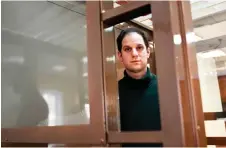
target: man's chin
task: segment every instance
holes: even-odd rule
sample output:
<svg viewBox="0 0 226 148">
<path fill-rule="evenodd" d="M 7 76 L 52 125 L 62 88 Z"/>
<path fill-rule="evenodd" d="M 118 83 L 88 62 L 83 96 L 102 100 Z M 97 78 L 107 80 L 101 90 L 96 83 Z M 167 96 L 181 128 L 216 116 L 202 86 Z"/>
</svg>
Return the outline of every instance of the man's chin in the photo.
<svg viewBox="0 0 226 148">
<path fill-rule="evenodd" d="M 127 70 L 134 73 L 138 73 L 144 70 L 144 68 L 142 67 L 129 67 L 131 68 L 127 68 Z"/>
</svg>

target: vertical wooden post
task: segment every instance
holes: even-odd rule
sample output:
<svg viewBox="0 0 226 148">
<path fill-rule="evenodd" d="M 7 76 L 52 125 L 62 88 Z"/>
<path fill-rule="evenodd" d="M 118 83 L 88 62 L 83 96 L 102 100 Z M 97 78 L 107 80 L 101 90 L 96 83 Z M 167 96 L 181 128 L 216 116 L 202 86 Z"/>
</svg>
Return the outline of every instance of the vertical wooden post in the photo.
<svg viewBox="0 0 226 148">
<path fill-rule="evenodd" d="M 180 147 L 187 146 L 186 141 L 184 119 L 183 113 L 182 98 L 180 92 L 179 75 L 177 71 L 178 67 L 176 63 L 176 59 L 177 52 L 181 47 L 175 44 L 174 43 L 174 37 L 176 34 L 180 34 L 179 24 L 178 19 L 177 3 L 173 1 L 153 1 L 151 3 L 154 34 L 155 47 L 156 61 L 157 72 L 159 93 L 160 101 L 160 105 L 161 119 L 163 135 L 163 143 L 165 147 L 178 146 Z"/>
</svg>

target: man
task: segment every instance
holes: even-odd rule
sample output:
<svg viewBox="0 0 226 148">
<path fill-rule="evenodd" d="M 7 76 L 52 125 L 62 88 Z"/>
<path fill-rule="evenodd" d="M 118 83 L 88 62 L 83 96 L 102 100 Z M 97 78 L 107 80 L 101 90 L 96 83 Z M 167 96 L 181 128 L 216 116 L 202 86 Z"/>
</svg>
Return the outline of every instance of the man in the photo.
<svg viewBox="0 0 226 148">
<path fill-rule="evenodd" d="M 161 130 L 159 103 L 158 96 L 157 79 L 155 75 L 151 73 L 149 68 L 147 67 L 148 59 L 150 55 L 150 50 L 148 41 L 143 32 L 135 28 L 129 28 L 122 31 L 117 38 L 118 54 L 119 59 L 125 67 L 124 76 L 118 83 L 119 87 L 120 112 L 121 124 L 121 131 L 157 131 Z M 149 146 L 147 147 L 155 146 L 153 147 L 161 146 L 161 144 L 150 144 L 124 144 L 121 146 Z"/>
</svg>

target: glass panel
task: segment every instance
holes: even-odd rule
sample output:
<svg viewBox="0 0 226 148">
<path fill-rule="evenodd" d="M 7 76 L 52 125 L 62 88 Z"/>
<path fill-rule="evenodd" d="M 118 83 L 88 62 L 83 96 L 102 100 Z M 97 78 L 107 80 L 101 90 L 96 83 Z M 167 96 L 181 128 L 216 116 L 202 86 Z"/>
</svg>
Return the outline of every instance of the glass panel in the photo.
<svg viewBox="0 0 226 148">
<path fill-rule="evenodd" d="M 4 1 L 2 4 L 2 77 L 2 128 L 41 126 L 72 125 L 85 124 L 89 124 L 89 108 L 87 78 L 87 67 L 86 26 L 85 2 L 72 1 L 68 2 L 64 1 L 42 1 L 38 2 L 33 1 L 17 2 Z"/>
<path fill-rule="evenodd" d="M 191 1 L 192 17 L 193 21 L 194 33 L 187 36 L 189 40 L 196 43 L 197 58 L 199 81 L 201 89 L 202 104 L 204 113 L 212 113 L 215 118 L 216 115 L 217 120 L 211 120 L 205 121 L 206 135 L 208 137 L 226 137 L 226 131 L 225 127 L 226 119 L 226 72 L 226 32 L 225 28 L 226 24 L 226 2 L 220 1 Z"/>
</svg>

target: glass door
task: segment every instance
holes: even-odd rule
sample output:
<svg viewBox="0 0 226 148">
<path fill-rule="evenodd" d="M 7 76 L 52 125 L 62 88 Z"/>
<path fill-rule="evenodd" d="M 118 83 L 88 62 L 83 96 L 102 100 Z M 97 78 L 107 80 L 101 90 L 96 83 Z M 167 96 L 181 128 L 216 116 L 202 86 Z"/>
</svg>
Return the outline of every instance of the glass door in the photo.
<svg viewBox="0 0 226 148">
<path fill-rule="evenodd" d="M 30 2 L 26 1 L 3 1 L 2 7 L 2 72 L 2 143 L 32 143 L 67 144 L 92 144 L 101 145 L 105 143 L 104 108 L 102 67 L 101 46 L 100 20 L 100 7 L 99 2 L 79 1 L 34 1 Z"/>
<path fill-rule="evenodd" d="M 166 1 L 162 2 L 158 1 L 154 2 L 138 1 L 140 2 L 128 1 L 117 1 L 115 2 L 102 2 L 102 34 L 103 46 L 105 79 L 106 119 L 108 139 L 108 143 L 113 146 L 117 146 L 121 144 L 147 144 L 152 143 L 159 144 L 163 144 L 163 146 L 206 146 L 205 139 L 205 135 L 199 134 L 204 132 L 204 125 L 203 121 L 197 124 L 195 119 L 198 118 L 203 119 L 203 117 L 194 113 L 193 102 L 194 102 L 193 97 L 189 91 L 189 82 L 186 73 L 187 68 L 183 67 L 184 61 L 183 51 L 185 47 L 185 44 L 181 44 L 181 34 L 185 34 L 181 31 L 183 26 L 180 22 L 180 14 L 181 10 L 179 6 L 179 2 Z M 158 83 L 159 107 L 161 118 L 161 128 L 158 130 L 143 130 L 127 131 L 121 130 L 122 126 L 120 121 L 121 117 L 120 99 L 118 90 L 118 81 L 124 77 L 124 72 L 125 68 L 118 58 L 117 53 L 116 39 L 119 33 L 126 28 L 137 28 L 144 32 L 144 34 L 149 35 L 148 39 L 151 55 L 148 66 L 150 67 L 152 73 L 156 74 Z M 196 107 L 202 107 L 201 104 L 196 104 Z M 146 112 L 143 114 L 151 114 L 151 112 Z"/>
</svg>

